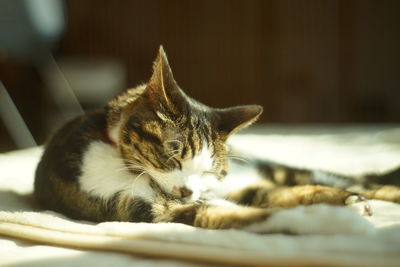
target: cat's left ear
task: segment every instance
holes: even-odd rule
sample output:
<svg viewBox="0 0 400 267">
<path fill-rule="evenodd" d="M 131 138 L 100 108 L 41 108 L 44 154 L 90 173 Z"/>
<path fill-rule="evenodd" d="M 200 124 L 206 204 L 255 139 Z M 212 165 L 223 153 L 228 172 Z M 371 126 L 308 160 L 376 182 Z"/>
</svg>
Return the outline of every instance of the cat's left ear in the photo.
<svg viewBox="0 0 400 267">
<path fill-rule="evenodd" d="M 153 67 L 153 73 L 147 85 L 146 92 L 147 90 L 148 99 L 152 105 L 156 110 L 160 108 L 165 109 L 173 113 L 177 113 L 181 112 L 184 106 L 185 102 L 185 96 L 183 92 L 179 87 L 175 80 L 171 69 L 169 65 L 167 57 L 162 46 L 160 46 L 157 58 L 154 62 Z"/>
<path fill-rule="evenodd" d="M 262 113 L 263 109 L 260 105 L 247 105 L 245 106 L 239 106 L 217 110 L 217 128 L 222 134 L 226 138 L 239 130 L 248 126 L 256 121 Z"/>
</svg>

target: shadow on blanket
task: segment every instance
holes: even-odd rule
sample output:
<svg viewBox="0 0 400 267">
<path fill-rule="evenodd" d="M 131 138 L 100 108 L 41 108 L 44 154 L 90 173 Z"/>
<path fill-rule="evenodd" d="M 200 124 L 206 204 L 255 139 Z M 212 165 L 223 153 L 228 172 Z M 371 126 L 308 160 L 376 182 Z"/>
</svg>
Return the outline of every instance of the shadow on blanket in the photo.
<svg viewBox="0 0 400 267">
<path fill-rule="evenodd" d="M 0 210 L 3 211 L 10 211 L 8 212 L 17 211 L 40 211 L 40 208 L 35 199 L 32 193 L 28 194 L 23 194 L 19 193 L 9 190 L 0 190 Z"/>
</svg>

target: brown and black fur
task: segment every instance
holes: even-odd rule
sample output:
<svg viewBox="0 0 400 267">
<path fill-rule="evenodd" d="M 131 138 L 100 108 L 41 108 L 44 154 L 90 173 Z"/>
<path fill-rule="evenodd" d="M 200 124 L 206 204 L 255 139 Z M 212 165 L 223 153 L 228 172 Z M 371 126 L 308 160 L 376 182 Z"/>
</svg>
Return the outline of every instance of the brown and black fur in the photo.
<svg viewBox="0 0 400 267">
<path fill-rule="evenodd" d="M 268 179 L 261 183 L 229 194 L 227 199 L 239 205 L 235 207 L 218 206 L 200 202 L 188 203 L 184 198 L 191 193 L 183 190 L 174 195 L 162 189 L 156 181 L 149 178 L 156 196 L 152 202 L 136 197 L 117 192 L 110 198 L 95 197 L 82 190 L 78 180 L 80 176 L 83 156 L 88 146 L 93 142 L 102 142 L 114 146 L 132 174 L 137 175 L 141 172 L 131 165 L 136 164 L 164 172 L 181 168 L 182 162 L 195 156 L 205 144 L 212 147 L 215 159 L 212 172 L 223 180 L 228 171 L 226 139 L 233 133 L 255 121 L 261 114 L 262 108 L 258 106 L 242 106 L 225 109 L 216 109 L 208 107 L 186 96 L 176 83 L 173 77 L 164 52 L 161 47 L 154 65 L 153 75 L 148 83 L 127 91 L 108 103 L 105 109 L 79 117 L 63 126 L 53 137 L 47 145 L 42 158 L 37 168 L 35 182 L 35 195 L 42 207 L 62 213 L 73 218 L 99 222 L 108 221 L 155 222 L 177 222 L 210 229 L 241 228 L 266 219 L 278 210 L 299 205 L 309 205 L 317 203 L 326 203 L 334 205 L 345 205 L 346 199 L 355 194 L 344 189 L 314 184 L 310 171 L 274 165 L 260 164 Z M 400 202 L 398 187 L 393 186 L 389 189 L 379 188 L 359 193 L 371 198 L 377 198 Z M 116 144 L 110 139 L 109 132 L 119 123 L 123 123 L 123 128 L 118 133 L 119 138 Z M 172 157 L 170 151 L 180 151 Z M 176 138 L 177 142 L 167 142 Z M 391 195 L 387 195 L 388 190 L 392 190 Z M 155 111 L 162 114 L 161 118 Z"/>
</svg>

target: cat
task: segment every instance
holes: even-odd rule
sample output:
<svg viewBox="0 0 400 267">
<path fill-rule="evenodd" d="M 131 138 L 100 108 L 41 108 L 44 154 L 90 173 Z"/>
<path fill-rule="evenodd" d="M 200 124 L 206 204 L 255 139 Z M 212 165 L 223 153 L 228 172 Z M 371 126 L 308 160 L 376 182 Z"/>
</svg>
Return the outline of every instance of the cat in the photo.
<svg viewBox="0 0 400 267">
<path fill-rule="evenodd" d="M 363 202 L 363 213 L 371 216 L 371 209 L 361 193 L 355 193 L 342 188 L 313 184 L 311 171 L 299 170 L 278 165 L 265 165 L 261 168 L 270 178 L 229 192 L 226 180 L 231 176 L 228 170 L 229 151 L 226 142 L 229 136 L 255 122 L 263 111 L 262 106 L 250 105 L 220 109 L 209 107 L 187 96 L 178 85 L 174 78 L 162 45 L 153 66 L 153 73 L 148 83 L 129 89 L 109 102 L 104 109 L 81 116 L 67 123 L 55 134 L 47 145 L 35 173 L 34 193 L 42 208 L 53 210 L 75 219 L 98 222 L 109 221 L 151 222 L 176 222 L 209 229 L 222 229 L 231 228 L 244 229 L 265 221 L 277 211 L 291 207 L 321 203 L 336 205 L 349 205 L 356 202 Z M 284 170 L 287 181 L 280 184 L 273 177 L 278 169 Z M 299 177 L 307 178 L 305 183 L 299 185 Z"/>
</svg>

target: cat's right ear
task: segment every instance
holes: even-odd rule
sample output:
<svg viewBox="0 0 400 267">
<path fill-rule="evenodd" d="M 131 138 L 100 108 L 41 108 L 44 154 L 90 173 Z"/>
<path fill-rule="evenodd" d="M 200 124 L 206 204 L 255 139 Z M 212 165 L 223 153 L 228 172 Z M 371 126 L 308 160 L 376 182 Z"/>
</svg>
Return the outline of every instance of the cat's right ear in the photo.
<svg viewBox="0 0 400 267">
<path fill-rule="evenodd" d="M 173 76 L 172 70 L 169 65 L 167 57 L 162 46 L 160 46 L 157 58 L 154 62 L 153 67 L 153 73 L 147 85 L 146 91 L 148 100 L 155 110 L 168 111 L 175 114 L 180 113 L 186 102 L 184 93 L 179 87 Z"/>
<path fill-rule="evenodd" d="M 244 128 L 250 125 L 256 121 L 262 113 L 263 109 L 262 106 L 256 105 L 247 105 L 243 106 L 238 106 L 229 108 L 219 109 L 216 110 L 217 118 L 217 123 L 216 127 L 225 139 L 231 135 L 239 130 Z"/>
</svg>

